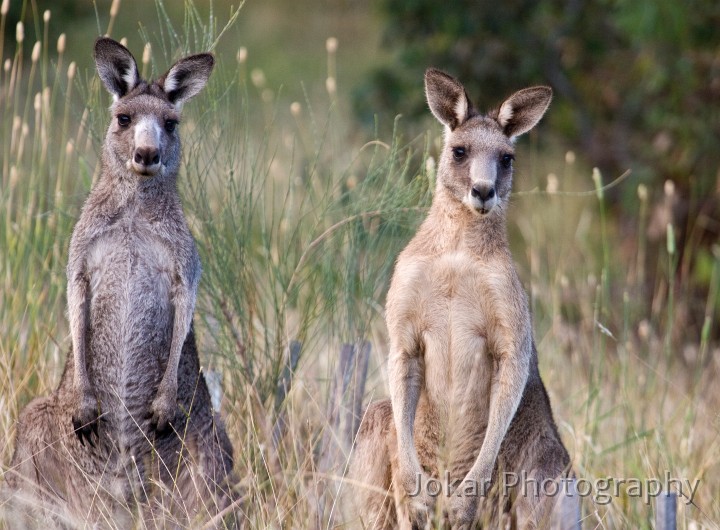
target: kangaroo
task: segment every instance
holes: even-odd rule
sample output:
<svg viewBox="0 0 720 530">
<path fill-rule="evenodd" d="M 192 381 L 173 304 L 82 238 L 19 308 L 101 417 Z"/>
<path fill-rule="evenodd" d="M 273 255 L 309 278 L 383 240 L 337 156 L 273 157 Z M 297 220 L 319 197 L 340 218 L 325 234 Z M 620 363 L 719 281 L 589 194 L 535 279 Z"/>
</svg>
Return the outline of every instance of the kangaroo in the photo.
<svg viewBox="0 0 720 530">
<path fill-rule="evenodd" d="M 205 53 L 182 58 L 154 83 L 140 78 L 134 57 L 124 46 L 106 37 L 95 42 L 94 55 L 99 77 L 114 99 L 110 109 L 113 118 L 103 143 L 100 178 L 92 189 L 73 232 L 69 251 L 67 296 L 72 348 L 58 389 L 48 398 L 35 399 L 20 415 L 13 463 L 6 482 L 13 490 L 48 501 L 64 500 L 72 516 L 97 521 L 131 514 L 132 502 L 148 500 L 157 484 L 174 499 L 182 513 L 193 516 L 210 505 L 220 508 L 230 495 L 222 489 L 232 469 L 232 447 L 220 417 L 214 415 L 205 379 L 202 375 L 191 322 L 201 269 L 197 250 L 183 213 L 176 182 L 181 162 L 181 147 L 178 127 L 182 105 L 204 87 L 214 66 L 213 55 Z M 161 495 L 153 505 L 169 506 Z"/>
<path fill-rule="evenodd" d="M 445 518 L 453 528 L 469 528 L 482 521 L 491 529 L 514 519 L 518 527 L 538 527 L 546 521 L 553 501 L 539 491 L 522 496 L 519 482 L 521 475 L 535 481 L 556 480 L 569 471 L 569 457 L 557 431 L 546 390 L 540 377 L 527 298 L 516 271 L 506 236 L 506 215 L 511 189 L 515 138 L 534 127 L 550 105 L 552 90 L 541 86 L 517 91 L 486 116 L 478 113 L 458 80 L 434 68 L 425 73 L 426 96 L 431 112 L 445 127 L 444 146 L 439 159 L 436 188 L 429 214 L 397 261 L 385 305 L 390 344 L 388 364 L 390 399 L 370 404 L 359 432 L 349 474 L 353 482 L 367 485 L 355 494 L 364 527 L 385 528 L 422 528 L 431 523 L 437 500 L 445 504 Z M 503 473 L 509 494 L 493 504 L 488 488 L 498 486 Z M 446 483 L 441 496 L 436 483 L 443 477 Z"/>
</svg>

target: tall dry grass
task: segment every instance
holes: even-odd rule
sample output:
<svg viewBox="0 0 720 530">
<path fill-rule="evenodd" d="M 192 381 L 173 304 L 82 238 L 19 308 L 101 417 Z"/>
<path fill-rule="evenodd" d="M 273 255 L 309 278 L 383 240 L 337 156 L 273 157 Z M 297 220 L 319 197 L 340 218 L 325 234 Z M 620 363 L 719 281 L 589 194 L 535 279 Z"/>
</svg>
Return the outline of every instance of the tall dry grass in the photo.
<svg viewBox="0 0 720 530">
<path fill-rule="evenodd" d="M 431 199 L 440 130 L 434 128 L 425 136 L 407 139 L 400 119 L 393 137 L 358 143 L 335 79 L 338 42 L 330 40 L 325 48 L 328 76 L 305 83 L 326 88 L 321 96 L 308 89 L 306 99 L 279 106 L 281 87 L 269 86 L 260 69 L 248 68 L 246 48 L 231 56 L 221 55 L 206 92 L 186 108 L 182 130 L 185 163 L 181 183 L 186 212 L 199 245 L 204 269 L 196 318 L 203 365 L 221 387 L 221 406 L 235 450 L 239 516 L 253 527 L 318 528 L 341 520 L 336 502 L 346 459 L 321 466 L 328 441 L 336 438 L 328 418 L 328 399 L 342 344 L 368 340 L 373 344 L 366 400 L 386 395 L 384 297 L 395 257 L 412 234 Z M 535 137 L 521 146 L 510 223 L 513 250 L 530 297 L 542 372 L 554 405 L 555 415 L 579 477 L 590 479 L 671 476 L 702 480 L 692 504 L 679 503 L 680 528 L 717 527 L 720 520 L 720 415 L 720 394 L 714 381 L 720 367 L 720 349 L 709 340 L 717 321 L 720 251 L 715 251 L 703 329 L 697 336 L 683 329 L 682 282 L 671 211 L 665 227 L 667 243 L 659 248 L 645 237 L 653 206 L 647 188 L 637 187 L 637 240 L 627 239 L 607 204 L 608 179 L 582 166 L 580 155 L 564 154 Z M 92 71 L 80 71 L 65 53 L 66 36 L 49 43 L 50 12 L 27 25 L 41 28 L 28 56 L 25 27 L 7 28 L 6 12 L 0 12 L 0 43 L 14 29 L 16 46 L 0 49 L 0 128 L 3 137 L 0 165 L 0 421 L 3 470 L 10 462 L 16 418 L 31 398 L 50 392 L 58 382 L 70 342 L 65 317 L 65 268 L 69 237 L 81 205 L 99 170 L 97 156 L 107 122 L 108 99 Z M 128 44 L 141 60 L 143 72 L 160 72 L 182 54 L 210 49 L 233 35 L 218 18 L 205 16 L 189 1 L 182 25 L 174 23 L 157 0 L 157 31 L 145 30 Z M 608 505 L 588 497 L 583 504 L 586 528 L 652 528 L 653 507 L 621 487 Z M 108 31 L 117 16 L 133 17 L 115 4 Z M 303 343 L 298 358 L 289 354 L 294 340 Z M 279 418 L 285 427 L 279 440 L 272 438 Z M 288 396 L 277 392 L 281 382 L 292 382 Z M 636 186 L 631 176 L 611 185 Z M 670 203 L 674 191 L 669 184 L 663 194 Z"/>
</svg>

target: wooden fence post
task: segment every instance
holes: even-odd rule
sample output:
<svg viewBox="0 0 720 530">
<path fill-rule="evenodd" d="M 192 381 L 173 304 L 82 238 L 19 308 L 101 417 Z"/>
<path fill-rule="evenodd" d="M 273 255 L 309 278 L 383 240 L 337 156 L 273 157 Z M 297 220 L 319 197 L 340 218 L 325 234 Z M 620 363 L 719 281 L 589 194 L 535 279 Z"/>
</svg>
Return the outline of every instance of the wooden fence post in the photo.
<svg viewBox="0 0 720 530">
<path fill-rule="evenodd" d="M 559 480 L 560 492 L 553 511 L 551 528 L 558 530 L 580 530 L 582 525 L 581 502 L 581 498 L 577 492 L 576 479 L 572 478 L 567 478 Z"/>
<path fill-rule="evenodd" d="M 222 374 L 219 372 L 212 369 L 203 372 L 203 373 L 210 396 L 212 405 L 214 412 L 220 412 L 221 407 L 222 389 Z"/>
<path fill-rule="evenodd" d="M 335 374 L 330 384 L 327 411 L 327 422 L 318 454 L 317 470 L 320 476 L 316 486 L 315 513 L 311 524 L 316 528 L 332 527 L 333 515 L 329 514 L 328 521 L 324 521 L 328 488 L 325 475 L 341 475 L 342 471 L 362 418 L 362 403 L 371 347 L 369 342 L 361 341 L 356 344 L 342 344 Z M 334 491 L 333 495 L 338 495 L 339 485 Z"/>
<path fill-rule="evenodd" d="M 367 341 L 362 341 L 356 348 L 356 354 L 354 360 L 354 368 L 351 375 L 351 379 L 347 399 L 348 403 L 347 412 L 347 418 L 345 428 L 345 441 L 347 448 L 351 447 L 353 444 L 362 419 L 363 404 L 369 359 L 371 351 L 371 344 Z"/>
<path fill-rule="evenodd" d="M 336 371 L 330 386 L 327 417 L 328 424 L 322 442 L 322 455 L 321 468 L 327 470 L 344 460 L 345 452 L 351 447 L 360 424 L 362 417 L 362 405 L 371 347 L 370 343 L 366 341 L 360 341 L 357 345 L 346 344 L 342 346 Z"/>
<path fill-rule="evenodd" d="M 292 385 L 292 377 L 297 368 L 302 348 L 302 343 L 298 341 L 292 340 L 287 351 L 287 358 L 281 374 L 278 380 L 275 396 L 275 410 L 276 418 L 272 433 L 272 442 L 274 450 L 277 452 L 279 445 L 287 430 L 286 415 L 283 405 Z"/>
<path fill-rule="evenodd" d="M 673 492 L 661 492 L 656 499 L 655 522 L 655 530 L 675 530 L 676 526 L 677 494 Z"/>
</svg>

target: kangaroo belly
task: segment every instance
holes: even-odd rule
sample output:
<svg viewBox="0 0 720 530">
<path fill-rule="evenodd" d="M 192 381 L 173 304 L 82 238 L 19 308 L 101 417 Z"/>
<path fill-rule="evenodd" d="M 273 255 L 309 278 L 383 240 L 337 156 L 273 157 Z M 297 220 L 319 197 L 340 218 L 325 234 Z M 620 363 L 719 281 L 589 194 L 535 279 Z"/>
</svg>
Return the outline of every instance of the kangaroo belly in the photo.
<svg viewBox="0 0 720 530">
<path fill-rule="evenodd" d="M 438 453 L 440 468 L 469 467 L 479 451 L 487 424 L 491 383 L 495 365 L 486 339 L 487 316 L 483 301 L 482 273 L 476 269 L 474 260 L 461 253 L 453 253 L 434 260 L 416 271 L 418 298 L 413 301 L 416 311 L 409 313 L 408 325 L 416 324 L 424 354 L 424 394 L 429 408 L 417 411 L 419 416 L 426 410 L 436 412 L 440 425 L 440 446 Z"/>
<path fill-rule="evenodd" d="M 445 325 L 442 329 L 432 329 L 425 333 L 425 370 L 426 380 L 425 389 L 430 403 L 434 404 L 440 420 L 442 446 L 438 452 L 441 462 L 439 468 L 470 467 L 479 451 L 487 425 L 491 382 L 493 373 L 493 362 L 483 333 L 467 319 L 467 307 L 463 300 L 452 299 L 447 302 Z"/>
<path fill-rule="evenodd" d="M 168 250 L 143 233 L 133 233 L 124 237 L 106 237 L 96 242 L 90 250 L 88 258 L 88 269 L 90 284 L 89 303 L 88 372 L 105 412 L 121 423 L 123 418 L 130 418 L 133 425 L 139 414 L 148 408 L 162 376 L 168 356 L 172 336 L 173 312 L 171 300 L 172 278 L 172 263 Z"/>
</svg>

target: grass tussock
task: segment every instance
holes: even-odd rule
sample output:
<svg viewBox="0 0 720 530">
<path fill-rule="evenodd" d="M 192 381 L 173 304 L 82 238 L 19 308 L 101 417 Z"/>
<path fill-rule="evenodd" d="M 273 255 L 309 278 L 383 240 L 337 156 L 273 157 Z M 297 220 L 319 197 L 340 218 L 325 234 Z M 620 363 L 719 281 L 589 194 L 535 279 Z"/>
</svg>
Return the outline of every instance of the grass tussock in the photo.
<svg viewBox="0 0 720 530">
<path fill-rule="evenodd" d="M 187 216 L 201 252 L 203 273 L 195 321 L 203 366 L 213 389 L 221 388 L 220 406 L 234 447 L 238 514 L 252 527 L 306 528 L 341 520 L 336 501 L 349 448 L 337 432 L 332 403 L 342 344 L 371 343 L 365 401 L 386 395 L 384 297 L 396 256 L 411 236 L 432 198 L 437 129 L 420 138 L 404 139 L 401 119 L 391 138 L 357 141 L 334 79 L 336 43 L 327 42 L 328 78 L 304 80 L 326 88 L 320 97 L 311 89 L 304 100 L 281 106 L 280 87 L 268 87 L 258 69 L 248 73 L 245 50 L 230 58 L 222 55 L 205 93 L 186 107 L 183 123 L 184 165 L 180 181 Z M 720 395 L 714 382 L 720 371 L 720 351 L 710 338 L 717 323 L 720 253 L 716 248 L 702 331 L 684 329 L 682 256 L 694 252 L 692 247 L 677 249 L 670 212 L 666 229 L 666 245 L 656 246 L 646 237 L 651 207 L 646 188 L 638 188 L 636 239 L 629 239 L 610 212 L 602 175 L 593 174 L 570 153 L 564 159 L 553 150 L 541 152 L 535 143 L 522 146 L 516 189 L 509 220 L 514 254 L 531 301 L 542 373 L 577 475 L 586 479 L 672 476 L 702 481 L 691 504 L 680 498 L 677 515 L 681 528 L 716 528 L 720 517 L 720 416 Z M 0 454 L 5 471 L 10 461 L 18 412 L 35 396 L 49 394 L 58 382 L 70 343 L 65 315 L 65 268 L 69 238 L 81 204 L 99 171 L 98 155 L 107 122 L 108 99 L 92 70 L 80 71 L 64 52 L 65 38 L 48 42 L 49 15 L 34 20 L 38 42 L 27 55 L 25 28 L 17 29 L 16 49 L 1 49 L 0 94 L 0 267 Z M 203 15 L 188 1 L 182 25 L 175 25 L 157 0 L 158 32 L 141 31 L 142 41 L 150 43 L 140 70 L 157 74 L 182 54 L 211 49 L 219 41 L 230 39 L 232 23 L 243 11 L 232 12 L 226 25 Z M 589 497 L 582 502 L 587 528 L 650 528 L 654 509 L 622 487 L 608 505 Z M 589 190 L 587 194 L 562 193 L 557 186 Z M 631 177 L 617 184 L 634 187 Z"/>
</svg>

